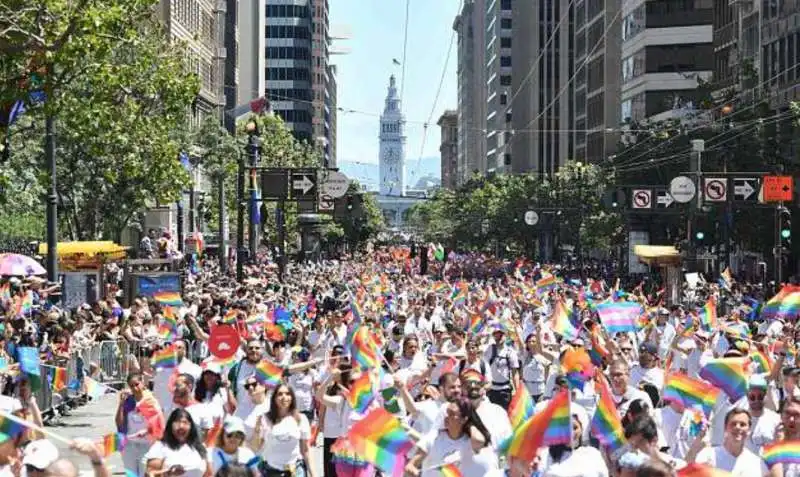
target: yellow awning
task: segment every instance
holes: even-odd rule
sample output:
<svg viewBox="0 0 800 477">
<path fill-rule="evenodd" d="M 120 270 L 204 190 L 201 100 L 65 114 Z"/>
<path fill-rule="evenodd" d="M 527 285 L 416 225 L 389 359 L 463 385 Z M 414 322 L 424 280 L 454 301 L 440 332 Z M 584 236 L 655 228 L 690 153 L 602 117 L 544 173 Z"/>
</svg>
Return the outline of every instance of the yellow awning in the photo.
<svg viewBox="0 0 800 477">
<path fill-rule="evenodd" d="M 57 245 L 57 253 L 59 257 L 79 254 L 87 256 L 102 255 L 111 255 L 117 257 L 124 257 L 127 247 L 120 246 L 112 241 L 79 241 L 75 242 L 59 242 Z M 39 255 L 47 255 L 47 243 L 41 243 L 39 247 Z"/>
<path fill-rule="evenodd" d="M 644 262 L 653 265 L 672 263 L 678 262 L 682 259 L 680 253 L 675 247 L 671 246 L 647 245 L 636 245 L 634 248 L 634 254 L 640 258 Z"/>
</svg>

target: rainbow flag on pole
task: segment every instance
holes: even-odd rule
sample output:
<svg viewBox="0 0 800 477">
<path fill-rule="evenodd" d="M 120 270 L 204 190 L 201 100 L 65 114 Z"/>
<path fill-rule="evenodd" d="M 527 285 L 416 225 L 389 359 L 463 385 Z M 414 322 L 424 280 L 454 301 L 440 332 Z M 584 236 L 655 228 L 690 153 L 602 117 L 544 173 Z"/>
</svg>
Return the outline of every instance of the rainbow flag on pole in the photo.
<svg viewBox="0 0 800 477">
<path fill-rule="evenodd" d="M 374 399 L 374 396 L 372 382 L 368 372 L 362 372 L 360 376 L 354 380 L 352 382 L 346 396 L 351 408 L 357 413 L 361 414 L 365 413 Z"/>
<path fill-rule="evenodd" d="M 555 303 L 553 312 L 551 316 L 551 326 L 553 331 L 561 335 L 565 339 L 570 341 L 578 338 L 578 331 L 570 320 L 568 311 L 565 304 L 560 300 Z"/>
<path fill-rule="evenodd" d="M 176 292 L 168 291 L 158 291 L 153 294 L 153 298 L 162 305 L 169 306 L 179 307 L 183 306 L 183 302 L 180 293 Z"/>
<path fill-rule="evenodd" d="M 708 416 L 712 411 L 720 394 L 720 390 L 710 384 L 700 380 L 695 379 L 680 373 L 673 373 L 666 377 L 663 394 L 663 399 L 679 403 L 684 409 L 699 405 Z"/>
<path fill-rule="evenodd" d="M 782 288 L 780 292 L 767 302 L 761 309 L 761 317 L 768 319 L 781 319 L 785 320 L 797 316 L 800 312 L 800 286 L 794 285 L 787 285 Z"/>
<path fill-rule="evenodd" d="M 369 462 L 386 474 L 394 476 L 403 474 L 408 453 L 414 446 L 414 442 L 410 437 L 397 418 L 381 407 L 376 407 L 351 428 L 347 435 L 358 456 Z"/>
<path fill-rule="evenodd" d="M 746 394 L 748 387 L 748 374 L 745 369 L 750 358 L 721 358 L 717 359 L 711 359 L 700 369 L 699 376 L 710 383 L 724 391 L 730 398 L 732 403 L 739 400 Z"/>
<path fill-rule="evenodd" d="M 513 429 L 515 429 L 533 416 L 534 412 L 534 404 L 532 398 L 524 385 L 519 385 L 517 388 L 508 408 L 508 413 Z"/>
<path fill-rule="evenodd" d="M 117 452 L 122 452 L 127 442 L 127 438 L 125 435 L 118 433 L 113 433 L 104 436 L 102 444 L 101 444 L 103 455 L 106 458 L 113 454 Z"/>
<path fill-rule="evenodd" d="M 568 444 L 571 440 L 571 427 L 570 402 L 568 390 L 564 389 L 557 394 L 551 399 L 546 408 L 515 429 L 512 435 L 499 446 L 499 450 L 508 456 L 520 459 L 523 463 L 528 464 L 533 461 L 540 447 L 556 444 Z"/>
<path fill-rule="evenodd" d="M 602 444 L 613 452 L 622 447 L 626 441 L 623 428 L 620 417 L 607 384 L 602 376 L 598 376 L 595 382 L 595 390 L 598 394 L 599 398 L 596 410 L 591 422 L 591 432 Z"/>
<path fill-rule="evenodd" d="M 765 445 L 762 452 L 764 460 L 769 467 L 771 467 L 777 464 L 800 464 L 800 441 L 796 440 L 773 443 L 770 445 Z"/>
<path fill-rule="evenodd" d="M 256 367 L 255 378 L 267 387 L 272 388 L 276 387 L 281 383 L 284 372 L 283 369 L 269 360 L 265 359 L 260 362 Z"/>
<path fill-rule="evenodd" d="M 156 368 L 172 368 L 178 366 L 178 361 L 176 349 L 173 345 L 169 345 L 158 351 L 154 352 L 152 360 L 152 365 Z"/>
</svg>

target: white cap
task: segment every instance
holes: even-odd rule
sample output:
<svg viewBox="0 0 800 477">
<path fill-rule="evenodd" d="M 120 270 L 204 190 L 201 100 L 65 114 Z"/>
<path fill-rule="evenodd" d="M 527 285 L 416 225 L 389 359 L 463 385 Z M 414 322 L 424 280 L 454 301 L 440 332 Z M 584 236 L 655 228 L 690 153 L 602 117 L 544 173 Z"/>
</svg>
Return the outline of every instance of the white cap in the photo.
<svg viewBox="0 0 800 477">
<path fill-rule="evenodd" d="M 227 434 L 238 432 L 245 434 L 245 428 L 243 420 L 236 416 L 230 415 L 225 418 L 223 425 L 224 432 Z"/>
<path fill-rule="evenodd" d="M 46 439 L 42 439 L 33 441 L 26 446 L 23 452 L 23 465 L 30 465 L 40 470 L 44 470 L 59 459 L 59 452 L 56 446 Z"/>
</svg>

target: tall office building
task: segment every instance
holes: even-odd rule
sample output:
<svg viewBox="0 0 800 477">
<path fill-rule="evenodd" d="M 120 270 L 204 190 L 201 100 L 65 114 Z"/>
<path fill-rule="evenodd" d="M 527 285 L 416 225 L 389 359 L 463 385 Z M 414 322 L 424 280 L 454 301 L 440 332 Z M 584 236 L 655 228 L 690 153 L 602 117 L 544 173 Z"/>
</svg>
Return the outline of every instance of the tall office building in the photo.
<svg viewBox="0 0 800 477">
<path fill-rule="evenodd" d="M 618 130 L 620 125 L 621 39 L 621 0 L 577 0 L 574 7 L 575 49 L 574 57 L 576 74 L 574 81 L 575 114 L 574 131 L 574 140 L 575 148 L 574 159 L 596 163 L 604 160 L 616 151 L 619 140 Z"/>
<path fill-rule="evenodd" d="M 325 153 L 326 167 L 335 168 L 337 164 L 337 153 L 336 149 L 337 141 L 337 114 L 338 110 L 337 99 L 337 78 L 336 80 L 337 69 L 335 65 L 328 65 L 326 72 L 325 105 L 325 136 L 326 140 L 325 145 Z"/>
<path fill-rule="evenodd" d="M 697 0 L 690 2 L 675 2 L 671 0 L 628 0 L 622 4 L 622 70 L 620 121 L 639 123 L 648 118 L 662 120 L 676 117 L 701 102 L 701 91 L 697 89 L 701 81 L 709 81 L 712 75 L 713 63 L 712 30 L 713 0 Z"/>
<path fill-rule="evenodd" d="M 314 144 L 320 148 L 324 165 L 331 168 L 335 163 L 335 156 L 330 153 L 336 147 L 332 142 L 329 102 L 331 79 L 329 67 L 330 50 L 329 11 L 329 0 L 311 0 L 312 18 L 312 79 L 313 109 L 312 113 L 313 135 Z M 332 78 L 334 87 L 336 78 Z"/>
<path fill-rule="evenodd" d="M 458 116 L 458 157 L 454 180 L 457 186 L 467 181 L 474 173 L 485 174 L 487 169 L 486 156 L 486 113 L 487 109 L 486 94 L 486 50 L 485 46 L 486 30 L 486 0 L 465 0 L 463 7 L 455 19 L 453 26 L 457 36 L 458 54 L 457 66 L 458 102 L 457 110 Z"/>
<path fill-rule="evenodd" d="M 512 55 L 515 73 L 512 80 L 511 92 L 506 107 L 513 110 L 512 122 L 514 133 L 511 139 L 513 145 L 512 172 L 519 173 L 534 171 L 544 174 L 554 174 L 565 161 L 573 158 L 574 150 L 571 132 L 574 118 L 574 84 L 568 81 L 574 74 L 573 48 L 574 38 L 572 2 L 565 0 L 548 2 L 515 2 L 513 6 L 513 36 Z"/>
<path fill-rule="evenodd" d="M 441 187 L 447 189 L 455 189 L 457 185 L 456 182 L 456 176 L 458 160 L 458 115 L 456 111 L 452 110 L 446 110 L 441 116 L 437 123 L 440 128 L 440 155 Z"/>
<path fill-rule="evenodd" d="M 188 56 L 190 68 L 200 79 L 200 90 L 192 118 L 193 125 L 198 125 L 208 115 L 219 115 L 224 103 L 225 49 L 221 39 L 219 28 L 225 28 L 225 13 L 224 2 L 218 6 L 217 0 L 161 0 L 156 14 L 165 27 L 171 39 L 185 43 L 188 48 Z"/>
<path fill-rule="evenodd" d="M 512 86 L 512 0 L 486 0 L 486 39 L 485 37 L 487 103 L 486 118 L 486 162 L 487 172 L 503 172 L 511 167 L 512 155 L 510 140 L 512 134 L 511 130 L 512 112 L 506 107 Z"/>
</svg>

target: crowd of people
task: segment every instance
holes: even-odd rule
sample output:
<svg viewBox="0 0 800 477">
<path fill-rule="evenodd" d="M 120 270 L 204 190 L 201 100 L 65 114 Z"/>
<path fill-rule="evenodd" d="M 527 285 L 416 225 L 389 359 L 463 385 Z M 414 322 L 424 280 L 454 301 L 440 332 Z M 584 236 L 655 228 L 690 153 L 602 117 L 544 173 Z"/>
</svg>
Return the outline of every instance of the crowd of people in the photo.
<svg viewBox="0 0 800 477">
<path fill-rule="evenodd" d="M 118 357 L 126 365 L 125 385 L 116 398 L 115 420 L 126 474 L 140 476 L 366 477 L 387 472 L 352 446 L 347 433 L 374 408 L 383 408 L 398 418 L 416 442 L 401 472 L 413 476 L 433 477 L 455 469 L 463 476 L 570 477 L 703 475 L 703 468 L 738 476 L 800 476 L 800 465 L 788 461 L 767 466 L 763 450 L 773 444 L 800 439 L 800 369 L 794 359 L 800 332 L 795 312 L 768 317 L 758 311 L 767 298 L 760 289 L 737 283 L 732 277 L 682 290 L 681 303 L 666 304 L 664 290 L 641 286 L 622 287 L 610 277 L 577 275 L 565 269 L 520 260 L 509 262 L 476 255 L 452 255 L 442 262 L 431 256 L 425 275 L 419 273 L 419 255 L 399 246 L 341 260 L 289 265 L 282 283 L 275 267 L 264 263 L 248 265 L 244 283 L 222 275 L 211 259 L 191 268 L 179 306 L 137 296 L 126 309 L 113 291 L 98 302 L 66 314 L 50 303 L 46 284 L 36 279 L 8 282 L 3 299 L 32 291 L 34 312 L 18 317 L 7 309 L 0 354 L 13 371 L 16 346 L 38 346 L 45 360 L 68 356 L 71 349 L 99 341 L 121 339 L 138 346 Z M 512 411 L 523 392 L 533 403 L 533 417 L 546 409 L 562 389 L 568 391 L 571 435 L 567 442 L 540 447 L 532 459 L 520 459 L 507 449 L 520 428 Z M 77 475 L 76 464 L 60 459 L 53 443 L 34 429 L 15 435 L 0 424 L 0 474 Z M 748 367 L 744 394 L 734 399 L 718 389 L 704 414 L 667 390 L 674 375 L 686 376 L 715 389 L 719 385 L 699 378 L 706 363 L 719 358 L 751 358 L 758 354 L 767 365 Z M 7 372 L 0 410 L 41 426 L 43 421 L 24 374 Z M 594 428 L 602 388 L 607 387 L 624 436 L 622 445 L 611 448 Z M 598 303 L 633 302 L 642 305 L 635 330 L 615 331 L 598 316 Z M 586 380 L 578 387 L 565 370 L 564 355 L 577 350 L 591 357 Z M 380 355 L 380 370 L 362 366 L 354 340 L 361 327 L 368 329 L 369 343 Z M 71 444 L 90 459 L 96 475 L 110 475 L 105 451 L 85 439 Z M 214 340 L 220 327 L 233 327 L 241 343 L 232 358 L 221 358 Z M 698 319 L 709 302 L 716 307 L 714 321 Z M 353 400 L 368 376 L 367 403 Z M 572 333 L 558 321 L 566 309 Z M 167 349 L 175 362 L 162 364 Z M 91 363 L 80 363 L 91 376 Z"/>
</svg>

